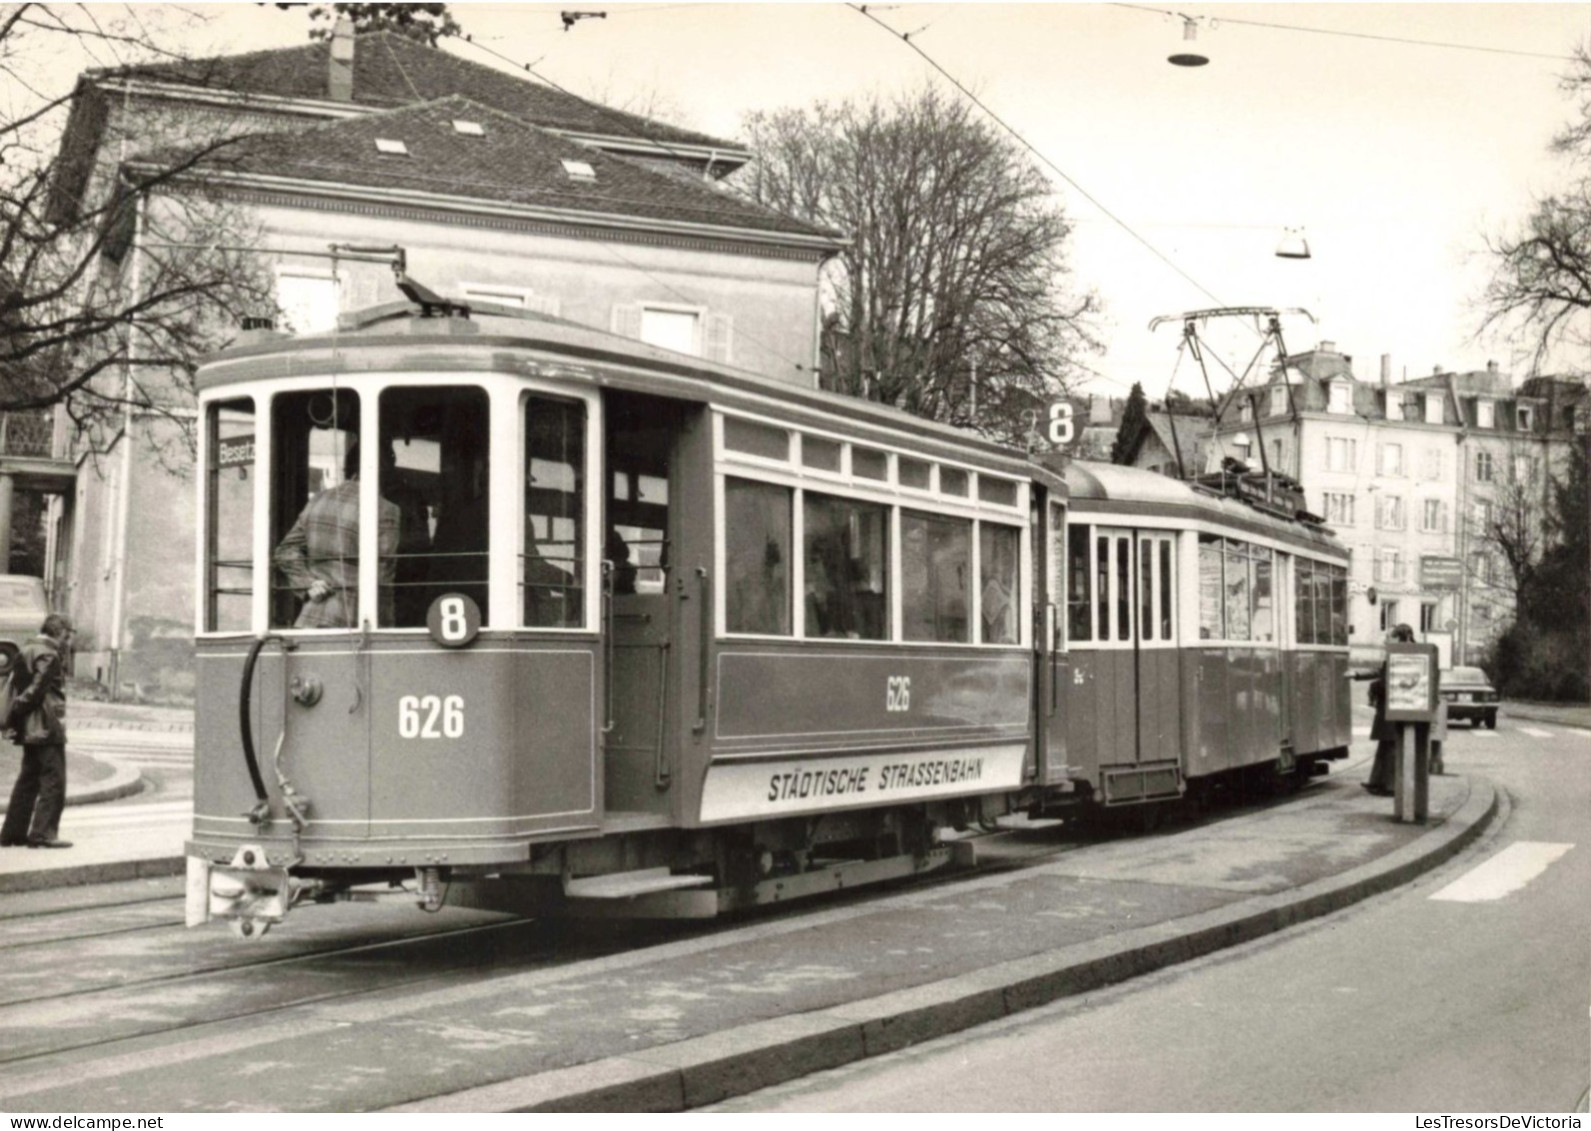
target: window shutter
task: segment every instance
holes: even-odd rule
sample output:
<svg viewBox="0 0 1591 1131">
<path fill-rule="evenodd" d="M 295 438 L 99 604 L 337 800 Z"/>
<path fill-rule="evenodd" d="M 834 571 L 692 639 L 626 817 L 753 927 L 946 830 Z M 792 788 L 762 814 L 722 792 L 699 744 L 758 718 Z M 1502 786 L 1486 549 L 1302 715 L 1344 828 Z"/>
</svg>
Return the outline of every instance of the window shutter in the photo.
<svg viewBox="0 0 1591 1131">
<path fill-rule="evenodd" d="M 711 360 L 724 363 L 732 362 L 732 318 L 730 314 L 716 313 L 709 313 L 706 318 L 704 355 Z"/>
<path fill-rule="evenodd" d="M 635 304 L 616 304 L 612 311 L 612 330 L 615 334 L 629 338 L 639 340 L 642 332 L 642 312 L 640 306 Z"/>
</svg>

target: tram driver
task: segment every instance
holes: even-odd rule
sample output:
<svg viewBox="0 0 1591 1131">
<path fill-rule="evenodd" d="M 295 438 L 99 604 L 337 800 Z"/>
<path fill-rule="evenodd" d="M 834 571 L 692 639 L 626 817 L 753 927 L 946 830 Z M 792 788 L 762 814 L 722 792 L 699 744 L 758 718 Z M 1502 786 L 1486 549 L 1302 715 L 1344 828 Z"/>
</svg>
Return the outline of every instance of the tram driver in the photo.
<svg viewBox="0 0 1591 1131">
<path fill-rule="evenodd" d="M 303 595 L 304 602 L 293 625 L 298 628 L 355 628 L 358 613 L 359 497 L 359 442 L 353 441 L 344 455 L 344 481 L 312 498 L 276 548 L 272 561 L 284 574 L 290 587 Z M 400 512 L 397 504 L 381 498 L 378 540 L 380 624 L 393 624 L 393 586 L 400 535 Z M 382 444 L 380 454 L 383 478 L 391 474 L 396 459 L 390 449 Z"/>
</svg>

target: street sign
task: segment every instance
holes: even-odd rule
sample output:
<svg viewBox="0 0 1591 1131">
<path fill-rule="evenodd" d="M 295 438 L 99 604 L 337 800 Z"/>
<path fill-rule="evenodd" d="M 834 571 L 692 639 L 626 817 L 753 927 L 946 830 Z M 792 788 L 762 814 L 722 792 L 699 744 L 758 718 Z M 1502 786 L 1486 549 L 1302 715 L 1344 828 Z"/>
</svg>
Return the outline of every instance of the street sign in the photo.
<svg viewBox="0 0 1591 1131">
<path fill-rule="evenodd" d="M 1456 557 L 1422 556 L 1420 566 L 1420 586 L 1425 589 L 1458 589 L 1462 582 L 1462 562 Z"/>
</svg>

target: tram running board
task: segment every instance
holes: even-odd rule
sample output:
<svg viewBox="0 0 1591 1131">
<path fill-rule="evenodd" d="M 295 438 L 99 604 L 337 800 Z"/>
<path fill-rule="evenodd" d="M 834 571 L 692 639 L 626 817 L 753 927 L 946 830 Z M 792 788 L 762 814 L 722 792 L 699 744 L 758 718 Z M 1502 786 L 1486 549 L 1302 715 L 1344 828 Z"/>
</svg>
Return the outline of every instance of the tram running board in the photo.
<svg viewBox="0 0 1591 1131">
<path fill-rule="evenodd" d="M 709 919 L 727 911 L 789 901 L 933 871 L 951 864 L 968 868 L 976 863 L 976 848 L 971 842 L 957 842 L 936 847 L 920 857 L 909 854 L 862 861 L 835 861 L 812 871 L 768 878 L 744 887 L 715 889 L 702 886 L 711 882 L 711 876 L 671 875 L 664 868 L 571 880 L 564 889 L 556 876 L 496 877 L 450 887 L 448 905 L 544 917 L 590 919 Z"/>
<path fill-rule="evenodd" d="M 597 899 L 601 900 L 630 899 L 639 896 L 705 886 L 713 883 L 713 877 L 706 875 L 672 875 L 667 868 L 661 867 L 627 872 L 568 879 L 564 885 L 564 895 L 571 899 Z"/>
</svg>

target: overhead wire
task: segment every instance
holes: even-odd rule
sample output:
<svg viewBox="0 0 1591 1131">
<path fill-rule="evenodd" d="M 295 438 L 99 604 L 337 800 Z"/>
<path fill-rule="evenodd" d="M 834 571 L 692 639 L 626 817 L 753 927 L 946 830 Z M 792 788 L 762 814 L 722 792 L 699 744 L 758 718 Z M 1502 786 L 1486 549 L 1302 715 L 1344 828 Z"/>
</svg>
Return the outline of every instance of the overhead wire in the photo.
<svg viewBox="0 0 1591 1131">
<path fill-rule="evenodd" d="M 847 6 L 904 44 L 1038 160 L 1153 255 L 1202 294 L 1220 305 L 1224 305 L 1222 300 L 1096 197 L 1039 149 L 914 41 L 911 32 L 903 33 L 891 27 L 871 12 L 866 4 L 848 3 Z"/>
<path fill-rule="evenodd" d="M 1280 30 L 1443 49 L 1470 51 L 1567 62 L 1573 62 L 1573 56 L 1481 45 L 1431 40 L 1328 28 L 1315 27 L 1224 16 L 1207 17 L 1212 27 L 1222 24 L 1241 25 Z M 1160 15 L 1184 20 L 1205 18 L 1167 9 L 1118 1 L 1110 6 Z"/>
</svg>

